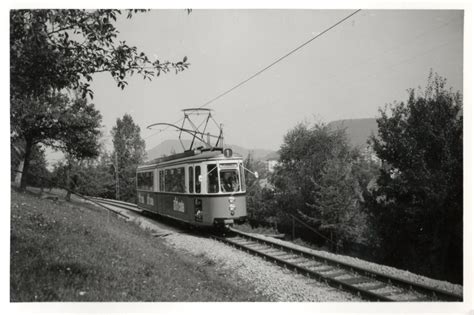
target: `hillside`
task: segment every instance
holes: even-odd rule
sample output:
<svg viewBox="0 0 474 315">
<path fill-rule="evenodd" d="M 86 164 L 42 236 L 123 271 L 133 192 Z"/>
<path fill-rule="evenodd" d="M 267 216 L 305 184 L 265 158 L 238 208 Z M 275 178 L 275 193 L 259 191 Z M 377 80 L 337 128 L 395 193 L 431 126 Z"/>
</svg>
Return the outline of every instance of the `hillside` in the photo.
<svg viewBox="0 0 474 315">
<path fill-rule="evenodd" d="M 352 146 L 366 147 L 369 136 L 377 133 L 377 124 L 375 118 L 365 118 L 363 119 L 355 119 L 339 120 L 328 123 L 329 128 L 333 130 L 340 128 L 345 128 L 346 130 L 349 141 Z M 158 145 L 147 151 L 147 159 L 150 160 L 167 155 L 174 153 L 172 152 L 178 153 L 183 151 L 182 147 L 179 140 L 173 140 L 169 139 L 164 141 Z M 232 148 L 234 152 L 240 154 L 245 158 L 252 151 L 254 159 L 261 160 L 278 159 L 279 155 L 277 151 L 262 149 L 249 149 L 237 145 L 229 144 L 225 146 Z M 188 148 L 191 142 L 190 140 L 183 140 L 184 147 Z"/>
<path fill-rule="evenodd" d="M 210 301 L 267 301 L 268 298 L 257 292 L 252 284 L 232 275 L 229 271 L 222 269 L 205 255 L 194 255 L 172 247 L 165 241 L 132 221 L 125 221 L 91 204 L 78 201 L 68 202 L 63 200 L 64 191 L 56 191 L 58 200 L 41 199 L 30 187 L 28 193 L 19 193 L 13 188 L 11 192 L 11 217 L 10 302 L 55 302 L 59 301 L 70 302 L 78 301 L 99 302 L 139 302 L 157 301 L 161 302 Z"/>
<path fill-rule="evenodd" d="M 369 137 L 373 134 L 377 134 L 378 127 L 375 118 L 365 118 L 363 119 L 355 119 L 339 120 L 331 122 L 328 125 L 329 128 L 333 130 L 343 128 L 347 129 L 346 130 L 349 141 L 352 146 L 358 146 L 363 147 L 367 146 L 367 141 Z"/>
<path fill-rule="evenodd" d="M 178 153 L 183 151 L 182 147 L 179 141 L 180 140 L 165 140 L 158 145 L 147 151 L 147 159 L 150 160 L 161 157 L 169 155 L 173 153 Z M 189 147 L 191 141 L 187 140 L 183 140 L 183 144 L 184 144 L 186 148 Z"/>
</svg>

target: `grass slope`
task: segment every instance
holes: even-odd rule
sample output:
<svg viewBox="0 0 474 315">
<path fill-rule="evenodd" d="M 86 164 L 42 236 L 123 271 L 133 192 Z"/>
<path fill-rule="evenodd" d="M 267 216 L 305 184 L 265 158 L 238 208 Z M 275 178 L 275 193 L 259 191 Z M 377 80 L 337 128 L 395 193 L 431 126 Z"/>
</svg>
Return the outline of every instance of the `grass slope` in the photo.
<svg viewBox="0 0 474 315">
<path fill-rule="evenodd" d="M 232 276 L 216 270 L 216 265 L 202 257 L 197 257 L 174 251 L 165 245 L 161 239 L 154 237 L 134 224 L 129 223 L 93 206 L 41 199 L 30 194 L 21 194 L 12 190 L 11 197 L 11 242 L 10 301 L 15 302 L 38 301 L 247 301 L 266 300 L 263 296 L 258 295 L 248 284 L 239 283 Z"/>
</svg>

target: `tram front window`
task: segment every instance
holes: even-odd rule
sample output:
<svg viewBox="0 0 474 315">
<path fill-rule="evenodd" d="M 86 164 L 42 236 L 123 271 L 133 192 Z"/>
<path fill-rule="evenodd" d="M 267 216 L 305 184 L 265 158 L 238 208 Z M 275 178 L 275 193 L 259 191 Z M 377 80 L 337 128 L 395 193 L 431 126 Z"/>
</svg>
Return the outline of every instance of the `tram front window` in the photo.
<svg viewBox="0 0 474 315">
<path fill-rule="evenodd" d="M 222 192 L 235 192 L 240 190 L 239 187 L 238 175 L 237 170 L 233 169 L 226 169 L 220 171 L 221 189 Z"/>
</svg>

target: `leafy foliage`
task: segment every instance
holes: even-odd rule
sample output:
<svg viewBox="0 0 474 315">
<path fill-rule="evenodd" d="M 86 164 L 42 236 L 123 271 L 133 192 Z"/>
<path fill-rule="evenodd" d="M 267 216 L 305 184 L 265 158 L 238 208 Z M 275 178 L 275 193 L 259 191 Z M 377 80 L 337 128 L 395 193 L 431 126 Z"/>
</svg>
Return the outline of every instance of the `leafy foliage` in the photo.
<svg viewBox="0 0 474 315">
<path fill-rule="evenodd" d="M 117 39 L 119 33 L 114 24 L 122 13 L 120 10 L 64 10 L 11 10 L 10 15 L 11 92 L 13 98 L 29 95 L 37 96 L 52 89 L 57 90 L 68 88 L 79 89 L 85 94 L 93 95 L 93 91 L 89 88 L 93 73 L 104 72 L 109 72 L 119 87 L 123 89 L 127 84 L 125 76 L 137 73 L 148 79 L 174 69 L 177 73 L 188 67 L 187 57 L 177 62 L 150 60 L 145 53 L 139 51 L 136 47 L 127 45 L 125 41 L 121 41 Z M 131 18 L 133 14 L 140 10 L 128 10 L 127 18 Z"/>
<path fill-rule="evenodd" d="M 47 168 L 47 164 L 44 150 L 39 145 L 35 145 L 32 150 L 31 159 L 30 170 L 27 177 L 28 184 L 31 186 L 43 188 L 52 188 L 51 181 L 51 174 Z"/>
<path fill-rule="evenodd" d="M 268 187 L 262 186 L 262 183 L 268 182 L 269 175 L 265 163 L 254 159 L 252 153 L 249 153 L 247 157 L 244 161 L 244 167 L 253 172 L 258 172 L 259 176 L 257 179 L 253 174 L 247 173 L 245 177 L 247 208 L 249 223 L 254 226 L 263 225 L 271 225 L 277 223 L 277 214 L 274 199 L 274 194 L 272 189 Z"/>
<path fill-rule="evenodd" d="M 101 115 L 95 108 L 93 104 L 88 104 L 86 99 L 79 99 L 71 100 L 66 94 L 57 94 L 45 95 L 35 98 L 28 98 L 14 99 L 11 110 L 12 121 L 11 126 L 12 138 L 16 139 L 20 139 L 24 141 L 25 150 L 24 157 L 25 161 L 24 168 L 24 173 L 28 173 L 29 161 L 32 148 L 37 144 L 41 143 L 63 151 L 77 158 L 95 157 L 98 153 L 98 139 L 100 135 L 100 131 Z M 26 179 L 22 179 L 22 188 L 26 183 Z"/>
<path fill-rule="evenodd" d="M 10 10 L 10 80 L 11 114 L 11 133 L 12 143 L 20 139 L 24 142 L 24 172 L 28 173 L 30 155 L 34 145 L 40 143 L 59 149 L 78 159 L 95 156 L 98 152 L 97 138 L 100 115 L 92 105 L 87 104 L 86 95 L 93 96 L 90 84 L 95 73 L 109 72 L 122 90 L 127 84 L 126 78 L 136 73 L 148 79 L 174 69 L 176 73 L 187 68 L 189 64 L 185 56 L 182 61 L 174 62 L 154 60 L 149 59 L 146 54 L 118 39 L 118 31 L 113 24 L 123 12 L 119 10 Z M 66 90 L 76 90 L 83 99 L 70 102 L 68 96 L 64 94 Z M 133 14 L 144 10 L 128 10 L 127 18 L 131 18 Z M 26 179 L 22 179 L 22 189 L 26 187 Z"/>
<path fill-rule="evenodd" d="M 356 172 L 361 167 L 356 168 L 360 156 L 357 151 L 352 150 L 348 144 L 345 131 L 340 129 L 332 132 L 325 124 L 316 124 L 310 128 L 306 125 L 300 124 L 286 134 L 280 150 L 281 159 L 272 180 L 276 188 L 276 196 L 279 208 L 294 215 L 298 216 L 330 237 L 336 242 L 342 242 L 348 240 L 356 241 L 362 234 L 361 230 L 365 229 L 365 223 L 361 214 L 359 204 L 361 192 L 365 187 Z"/>
<path fill-rule="evenodd" d="M 115 167 L 119 174 L 120 198 L 125 201 L 134 201 L 136 193 L 136 180 L 135 175 L 137 166 L 142 163 L 146 155 L 144 140 L 140 137 L 140 127 L 134 123 L 133 119 L 129 114 L 125 114 L 122 119 L 118 118 L 115 125 L 112 130 L 114 150 L 114 156 L 116 156 Z"/>
<path fill-rule="evenodd" d="M 12 131 L 17 137 L 25 139 L 33 144 L 42 143 L 61 150 L 73 155 L 78 158 L 92 157 L 98 154 L 98 139 L 100 132 L 101 115 L 95 108 L 94 104 L 88 104 L 86 99 L 81 99 L 77 98 L 72 101 L 66 94 L 56 94 L 54 95 L 43 95 L 36 99 L 18 99 L 14 101 L 17 106 L 12 107 L 12 127 L 18 127 Z"/>
<path fill-rule="evenodd" d="M 259 160 L 255 159 L 252 152 L 249 153 L 244 161 L 244 165 L 247 170 L 245 177 L 245 182 L 247 189 L 247 191 L 253 187 L 258 186 L 259 180 L 266 179 L 269 174 L 266 166 L 264 162 Z M 248 171 L 253 172 L 258 172 L 258 178 L 254 176 L 255 175 L 248 172 Z"/>
<path fill-rule="evenodd" d="M 385 165 L 377 183 L 377 189 L 367 198 L 369 211 L 382 239 L 386 261 L 405 267 L 412 267 L 416 260 L 416 267 L 423 273 L 436 276 L 450 274 L 457 281 L 462 281 L 462 229 L 463 207 L 463 148 L 462 137 L 463 123 L 461 95 L 446 88 L 446 80 L 435 74 L 430 74 L 425 92 L 410 90 L 407 103 L 396 103 L 381 111 L 381 117 L 377 120 L 379 127 L 378 137 L 373 137 L 374 149 Z"/>
<path fill-rule="evenodd" d="M 57 163 L 54 168 L 53 175 L 54 183 L 59 187 L 64 187 L 84 195 L 106 198 L 115 198 L 115 181 L 110 158 L 106 153 L 102 153 L 99 158 L 78 160 L 74 159 L 68 159 L 67 161 Z"/>
</svg>

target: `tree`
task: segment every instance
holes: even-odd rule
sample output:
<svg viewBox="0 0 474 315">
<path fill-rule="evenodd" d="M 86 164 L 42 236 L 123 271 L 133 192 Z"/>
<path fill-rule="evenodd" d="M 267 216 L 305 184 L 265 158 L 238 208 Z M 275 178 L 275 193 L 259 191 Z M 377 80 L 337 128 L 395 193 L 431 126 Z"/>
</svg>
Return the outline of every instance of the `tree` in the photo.
<svg viewBox="0 0 474 315">
<path fill-rule="evenodd" d="M 359 201 L 360 184 L 355 172 L 354 166 L 360 156 L 357 151 L 351 150 L 346 137 L 345 130 L 332 131 L 325 124 L 316 124 L 311 128 L 303 124 L 299 124 L 285 135 L 283 144 L 280 150 L 280 164 L 276 169 L 272 180 L 276 188 L 276 194 L 278 202 L 280 208 L 303 219 L 337 242 L 356 238 L 360 232 L 361 227 Z"/>
<path fill-rule="evenodd" d="M 80 89 L 83 93 L 92 96 L 93 92 L 89 88 L 93 73 L 109 72 L 119 87 L 124 88 L 127 83 L 126 76 L 137 73 L 148 79 L 174 69 L 176 72 L 181 71 L 189 66 L 186 56 L 182 61 L 172 63 L 168 61 L 151 60 L 134 46 L 128 46 L 125 41 L 117 41 L 119 32 L 113 24 L 123 12 L 119 10 L 64 10 L 11 10 L 10 17 L 11 93 L 12 99 L 25 96 L 38 96 L 51 89 L 60 90 L 67 88 Z M 140 10 L 128 10 L 127 18 L 131 18 L 133 14 Z"/>
<path fill-rule="evenodd" d="M 244 167 L 252 172 L 258 172 L 258 178 L 246 171 L 245 182 L 247 207 L 248 217 L 251 225 L 258 225 L 265 224 L 269 225 L 276 222 L 277 212 L 275 212 L 274 198 L 272 190 L 266 187 L 261 187 L 260 183 L 263 181 L 268 181 L 268 172 L 265 163 L 259 160 L 254 159 L 253 154 L 250 152 L 244 162 Z"/>
<path fill-rule="evenodd" d="M 47 164 L 44 149 L 39 146 L 40 145 L 36 145 L 32 148 L 31 159 L 30 170 L 27 177 L 27 181 L 30 186 L 39 187 L 43 193 L 43 189 L 51 187 L 51 174 L 47 168 Z"/>
<path fill-rule="evenodd" d="M 59 187 L 63 187 L 81 194 L 89 196 L 93 196 L 107 198 L 114 198 L 115 194 L 115 183 L 113 170 L 111 167 L 111 161 L 107 153 L 102 152 L 99 158 L 76 160 L 74 159 L 62 161 L 56 164 L 53 171 L 53 177 L 55 184 Z M 70 197 L 70 193 L 68 192 L 66 199 Z"/>
<path fill-rule="evenodd" d="M 360 207 L 359 191 L 361 188 L 355 175 L 354 166 L 356 162 L 352 157 L 347 156 L 343 159 L 329 159 L 323 169 L 317 191 L 312 200 L 307 203 L 308 206 L 314 209 L 315 214 L 310 222 L 316 220 L 319 224 L 319 229 L 330 237 L 330 239 L 342 245 L 346 242 L 358 243 L 362 242 L 365 226 L 364 217 Z"/>
<path fill-rule="evenodd" d="M 122 119 L 118 118 L 116 122 L 116 126 L 114 126 L 111 133 L 113 137 L 114 153 L 115 162 L 114 164 L 116 172 L 118 172 L 119 186 L 120 191 L 119 193 L 120 199 L 127 201 L 134 201 L 136 193 L 135 191 L 136 187 L 135 179 L 136 167 L 141 163 L 142 163 L 146 155 L 144 140 L 140 137 L 140 127 L 134 123 L 133 119 L 129 114 L 125 114 Z"/>
<path fill-rule="evenodd" d="M 67 154 L 73 157 L 78 158 L 95 157 L 98 153 L 98 139 L 100 135 L 101 114 L 95 109 L 94 104 L 89 104 L 86 99 L 77 98 L 72 101 L 66 94 L 56 93 L 48 95 L 42 95 L 36 98 L 30 98 L 14 99 L 11 111 L 12 119 L 11 123 L 12 143 L 16 139 L 20 139 L 24 141 L 24 159 L 23 174 L 28 173 L 32 148 L 36 145 L 41 143 L 63 151 Z M 23 176 L 21 182 L 22 189 L 26 188 L 26 176 Z"/>
<path fill-rule="evenodd" d="M 462 135 L 463 129 L 462 100 L 461 93 L 446 89 L 446 80 L 436 74 L 430 74 L 425 92 L 409 90 L 408 101 L 395 103 L 381 111 L 381 117 L 377 119 L 379 129 L 378 136 L 372 139 L 375 151 L 384 163 L 377 184 L 378 188 L 368 197 L 368 208 L 382 239 L 383 247 L 387 249 L 385 257 L 388 262 L 404 267 L 414 267 L 423 273 L 438 277 L 450 277 L 456 281 L 462 281 L 462 230 L 463 208 L 463 144 Z"/>
<path fill-rule="evenodd" d="M 151 60 L 135 47 L 129 46 L 123 41 L 117 41 L 118 31 L 113 24 L 122 13 L 120 10 L 10 10 L 10 58 L 11 136 L 13 142 L 20 137 L 25 143 L 23 172 L 28 173 L 30 150 L 37 143 L 49 145 L 53 142 L 68 140 L 68 150 L 72 150 L 75 157 L 91 156 L 90 150 L 76 145 L 75 137 L 87 138 L 91 131 L 94 138 L 94 130 L 80 127 L 76 131 L 78 124 L 72 120 L 78 116 L 68 114 L 68 122 L 73 124 L 64 129 L 66 120 L 62 119 L 65 100 L 64 91 L 73 89 L 81 92 L 81 97 L 94 96 L 89 84 L 95 73 L 109 72 L 122 90 L 127 84 L 126 77 L 136 73 L 148 79 L 174 69 L 176 73 L 189 67 L 186 56 L 180 61 L 173 63 L 167 61 Z M 89 116 L 95 115 L 85 101 L 77 103 L 76 109 L 80 112 L 85 111 Z M 140 10 L 128 10 L 127 18 L 131 18 L 133 14 Z M 25 188 L 26 180 L 22 178 L 21 188 Z M 61 120 L 60 129 L 56 120 Z"/>
<path fill-rule="evenodd" d="M 268 175 L 267 167 L 264 162 L 260 160 L 256 160 L 253 155 L 253 152 L 249 152 L 246 158 L 243 163 L 244 167 L 248 170 L 254 173 L 257 172 L 258 174 L 258 178 L 253 174 L 246 172 L 245 180 L 245 184 L 248 192 L 253 187 L 258 185 L 259 180 L 267 179 Z"/>
</svg>

